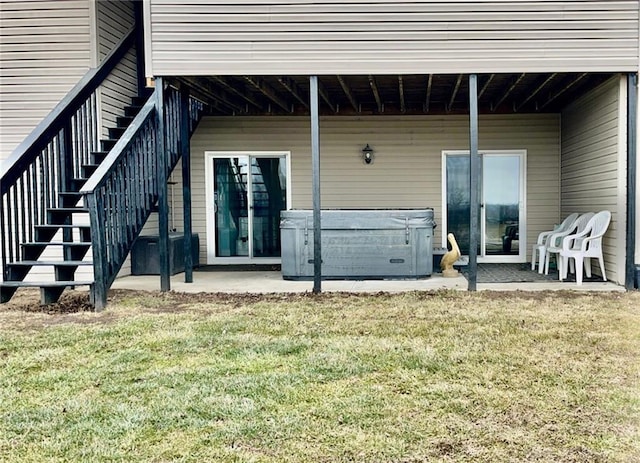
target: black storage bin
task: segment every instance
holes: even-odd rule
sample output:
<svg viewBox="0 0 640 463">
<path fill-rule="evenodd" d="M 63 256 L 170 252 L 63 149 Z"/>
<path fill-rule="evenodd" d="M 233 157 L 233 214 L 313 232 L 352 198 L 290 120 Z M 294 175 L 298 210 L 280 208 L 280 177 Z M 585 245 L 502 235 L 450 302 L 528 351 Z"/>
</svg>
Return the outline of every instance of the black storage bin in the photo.
<svg viewBox="0 0 640 463">
<path fill-rule="evenodd" d="M 132 275 L 160 275 L 159 250 L 159 235 L 150 235 L 148 236 L 141 236 L 135 241 L 131 251 L 131 271 Z M 169 238 L 169 254 L 170 274 L 173 275 L 184 271 L 184 234 L 178 233 L 170 233 Z M 192 234 L 192 244 L 193 266 L 196 267 L 199 265 L 199 239 L 198 234 Z"/>
</svg>

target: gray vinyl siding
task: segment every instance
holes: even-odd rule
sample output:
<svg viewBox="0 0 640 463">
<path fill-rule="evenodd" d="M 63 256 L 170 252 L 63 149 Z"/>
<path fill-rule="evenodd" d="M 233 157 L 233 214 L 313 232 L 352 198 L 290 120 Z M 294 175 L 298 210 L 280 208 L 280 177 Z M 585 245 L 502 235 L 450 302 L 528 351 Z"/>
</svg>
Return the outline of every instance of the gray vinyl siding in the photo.
<svg viewBox="0 0 640 463">
<path fill-rule="evenodd" d="M 89 69 L 91 62 L 90 1 L 53 0 L 49 1 L 0 1 L 0 160 L 6 159 L 17 146 L 54 107 L 62 98 Z"/>
<path fill-rule="evenodd" d="M 310 2 L 303 0 L 272 2 L 204 0 L 186 2 L 177 0 L 150 0 L 147 13 L 151 48 L 151 72 L 155 75 L 269 74 L 341 74 L 529 72 L 636 72 L 638 68 L 638 0 L 599 1 L 595 0 L 465 1 L 437 2 L 426 0 L 409 2 L 377 1 Z"/>
<path fill-rule="evenodd" d="M 468 150 L 468 118 L 463 116 L 433 117 L 406 117 L 321 118 L 321 191 L 323 208 L 361 208 L 434 207 L 437 224 L 434 243 L 442 242 L 442 150 Z M 201 262 L 206 262 L 205 151 L 291 151 L 292 177 L 292 208 L 312 208 L 310 137 L 308 118 L 224 118 L 206 117 L 192 138 L 192 200 L 194 232 L 200 234 Z M 480 117 L 480 148 L 484 150 L 527 149 L 527 242 L 531 244 L 540 231 L 547 229 L 557 222 L 560 215 L 559 188 L 560 124 L 558 115 L 509 116 L 493 115 Z M 178 185 L 175 197 L 175 213 L 178 230 L 182 228 L 182 196 Z M 361 150 L 367 142 L 375 151 L 375 161 L 366 166 L 361 160 Z M 179 181 L 181 177 L 178 166 L 173 178 Z"/>
<path fill-rule="evenodd" d="M 108 128 L 116 126 L 116 117 L 124 115 L 124 107 L 131 103 L 131 97 L 137 95 L 136 64 L 136 55 L 133 49 L 108 77 L 101 90 L 100 96 L 103 134 L 106 138 Z M 134 25 L 135 21 L 134 17 L 133 2 L 118 0 L 100 0 L 97 4 L 97 23 L 98 53 L 101 60 L 111 51 Z"/>
<path fill-rule="evenodd" d="M 619 78 L 615 77 L 572 104 L 562 112 L 561 209 L 563 216 L 576 212 L 608 210 L 612 212 L 612 220 L 604 241 L 605 268 L 609 280 L 624 284 L 624 267 L 620 267 L 624 262 L 625 245 L 624 238 L 625 221 L 624 216 L 626 192 L 626 186 L 619 180 L 625 178 L 624 162 L 620 165 L 621 158 L 619 133 L 620 127 L 620 87 Z"/>
</svg>

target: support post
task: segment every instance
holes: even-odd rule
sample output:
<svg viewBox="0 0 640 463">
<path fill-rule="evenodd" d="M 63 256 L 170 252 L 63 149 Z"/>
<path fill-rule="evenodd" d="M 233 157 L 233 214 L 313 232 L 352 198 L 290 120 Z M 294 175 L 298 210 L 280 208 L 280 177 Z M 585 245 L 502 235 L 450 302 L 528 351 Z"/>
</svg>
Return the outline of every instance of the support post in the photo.
<svg viewBox="0 0 640 463">
<path fill-rule="evenodd" d="M 320 186 L 320 157 L 319 134 L 318 76 L 310 76 L 310 104 L 311 126 L 312 178 L 313 220 L 314 230 L 314 276 L 313 293 L 317 294 L 321 292 L 321 282 L 322 278 L 321 267 L 322 260 L 321 249 L 321 209 Z"/>
<path fill-rule="evenodd" d="M 105 241 L 105 225 L 101 217 L 99 212 L 104 210 L 104 202 L 99 200 L 95 191 L 85 196 L 90 213 L 91 237 L 91 243 L 93 259 L 94 277 L 94 283 L 91 287 L 91 292 L 90 296 L 96 311 L 101 311 L 106 307 L 108 290 L 107 279 L 107 264 L 106 260 L 107 252 L 107 247 Z"/>
<path fill-rule="evenodd" d="M 627 209 L 626 242 L 625 285 L 627 290 L 634 289 L 635 285 L 635 258 L 636 236 L 636 215 L 637 193 L 636 188 L 638 163 L 637 162 L 637 130 L 638 86 L 638 73 L 629 73 L 627 77 L 627 193 Z"/>
<path fill-rule="evenodd" d="M 193 260 L 192 237 L 192 215 L 191 192 L 191 175 L 189 127 L 189 87 L 183 86 L 180 93 L 181 110 L 180 111 L 180 152 L 182 159 L 183 206 L 184 255 L 184 263 L 185 283 L 193 283 Z"/>
<path fill-rule="evenodd" d="M 469 98 L 470 120 L 470 234 L 469 247 L 468 280 L 468 291 L 476 291 L 477 287 L 477 252 L 479 240 L 479 209 L 480 211 L 479 193 L 480 161 L 478 151 L 478 109 L 477 86 L 477 75 L 472 73 L 469 77 Z"/>
<path fill-rule="evenodd" d="M 160 77 L 156 78 L 157 118 L 157 147 L 156 172 L 158 184 L 158 211 L 159 233 L 159 262 L 161 282 L 161 291 L 170 291 L 170 285 L 169 238 L 169 222 L 168 217 L 169 211 L 168 204 L 167 173 L 168 167 L 168 156 L 165 149 L 166 141 L 165 109 L 164 104 L 164 79 Z"/>
<path fill-rule="evenodd" d="M 144 37 L 143 1 L 135 1 L 133 4 L 134 11 L 135 33 L 136 65 L 137 82 L 138 96 L 144 96 L 146 89 L 145 62 Z"/>
</svg>

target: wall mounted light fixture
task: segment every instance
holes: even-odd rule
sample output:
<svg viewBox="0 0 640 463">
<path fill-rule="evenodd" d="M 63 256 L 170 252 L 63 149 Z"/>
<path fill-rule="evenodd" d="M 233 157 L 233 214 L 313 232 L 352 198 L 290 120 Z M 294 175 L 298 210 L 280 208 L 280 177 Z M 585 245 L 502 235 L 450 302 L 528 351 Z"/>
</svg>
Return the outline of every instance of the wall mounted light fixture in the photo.
<svg viewBox="0 0 640 463">
<path fill-rule="evenodd" d="M 368 164 L 372 163 L 373 159 L 373 149 L 368 144 L 362 149 L 362 153 L 363 161 L 367 164 Z"/>
</svg>

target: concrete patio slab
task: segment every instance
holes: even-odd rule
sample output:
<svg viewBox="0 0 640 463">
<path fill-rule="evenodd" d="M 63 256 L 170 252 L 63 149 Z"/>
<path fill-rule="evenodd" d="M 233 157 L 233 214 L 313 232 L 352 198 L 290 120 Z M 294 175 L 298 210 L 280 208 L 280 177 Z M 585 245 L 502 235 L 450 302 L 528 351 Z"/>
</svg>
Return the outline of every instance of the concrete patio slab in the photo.
<svg viewBox="0 0 640 463">
<path fill-rule="evenodd" d="M 171 279 L 171 287 L 173 291 L 189 293 L 210 292 L 237 293 L 297 293 L 312 292 L 313 281 L 291 281 L 282 279 L 280 271 L 194 271 L 194 283 L 184 283 L 184 274 L 176 274 Z M 444 278 L 439 274 L 435 274 L 428 278 L 415 280 L 328 280 L 322 282 L 322 291 L 329 292 L 392 292 L 425 291 L 441 289 L 458 290 L 467 290 L 468 284 L 466 278 L 462 275 L 456 278 Z M 562 290 L 585 291 L 625 291 L 624 287 L 608 282 L 586 282 L 580 287 L 573 282 L 545 281 L 547 282 L 517 283 L 478 283 L 477 290 L 511 291 L 519 290 L 528 291 Z M 158 275 L 128 276 L 117 279 L 111 289 L 126 289 L 155 291 L 160 289 L 160 279 Z"/>
</svg>

